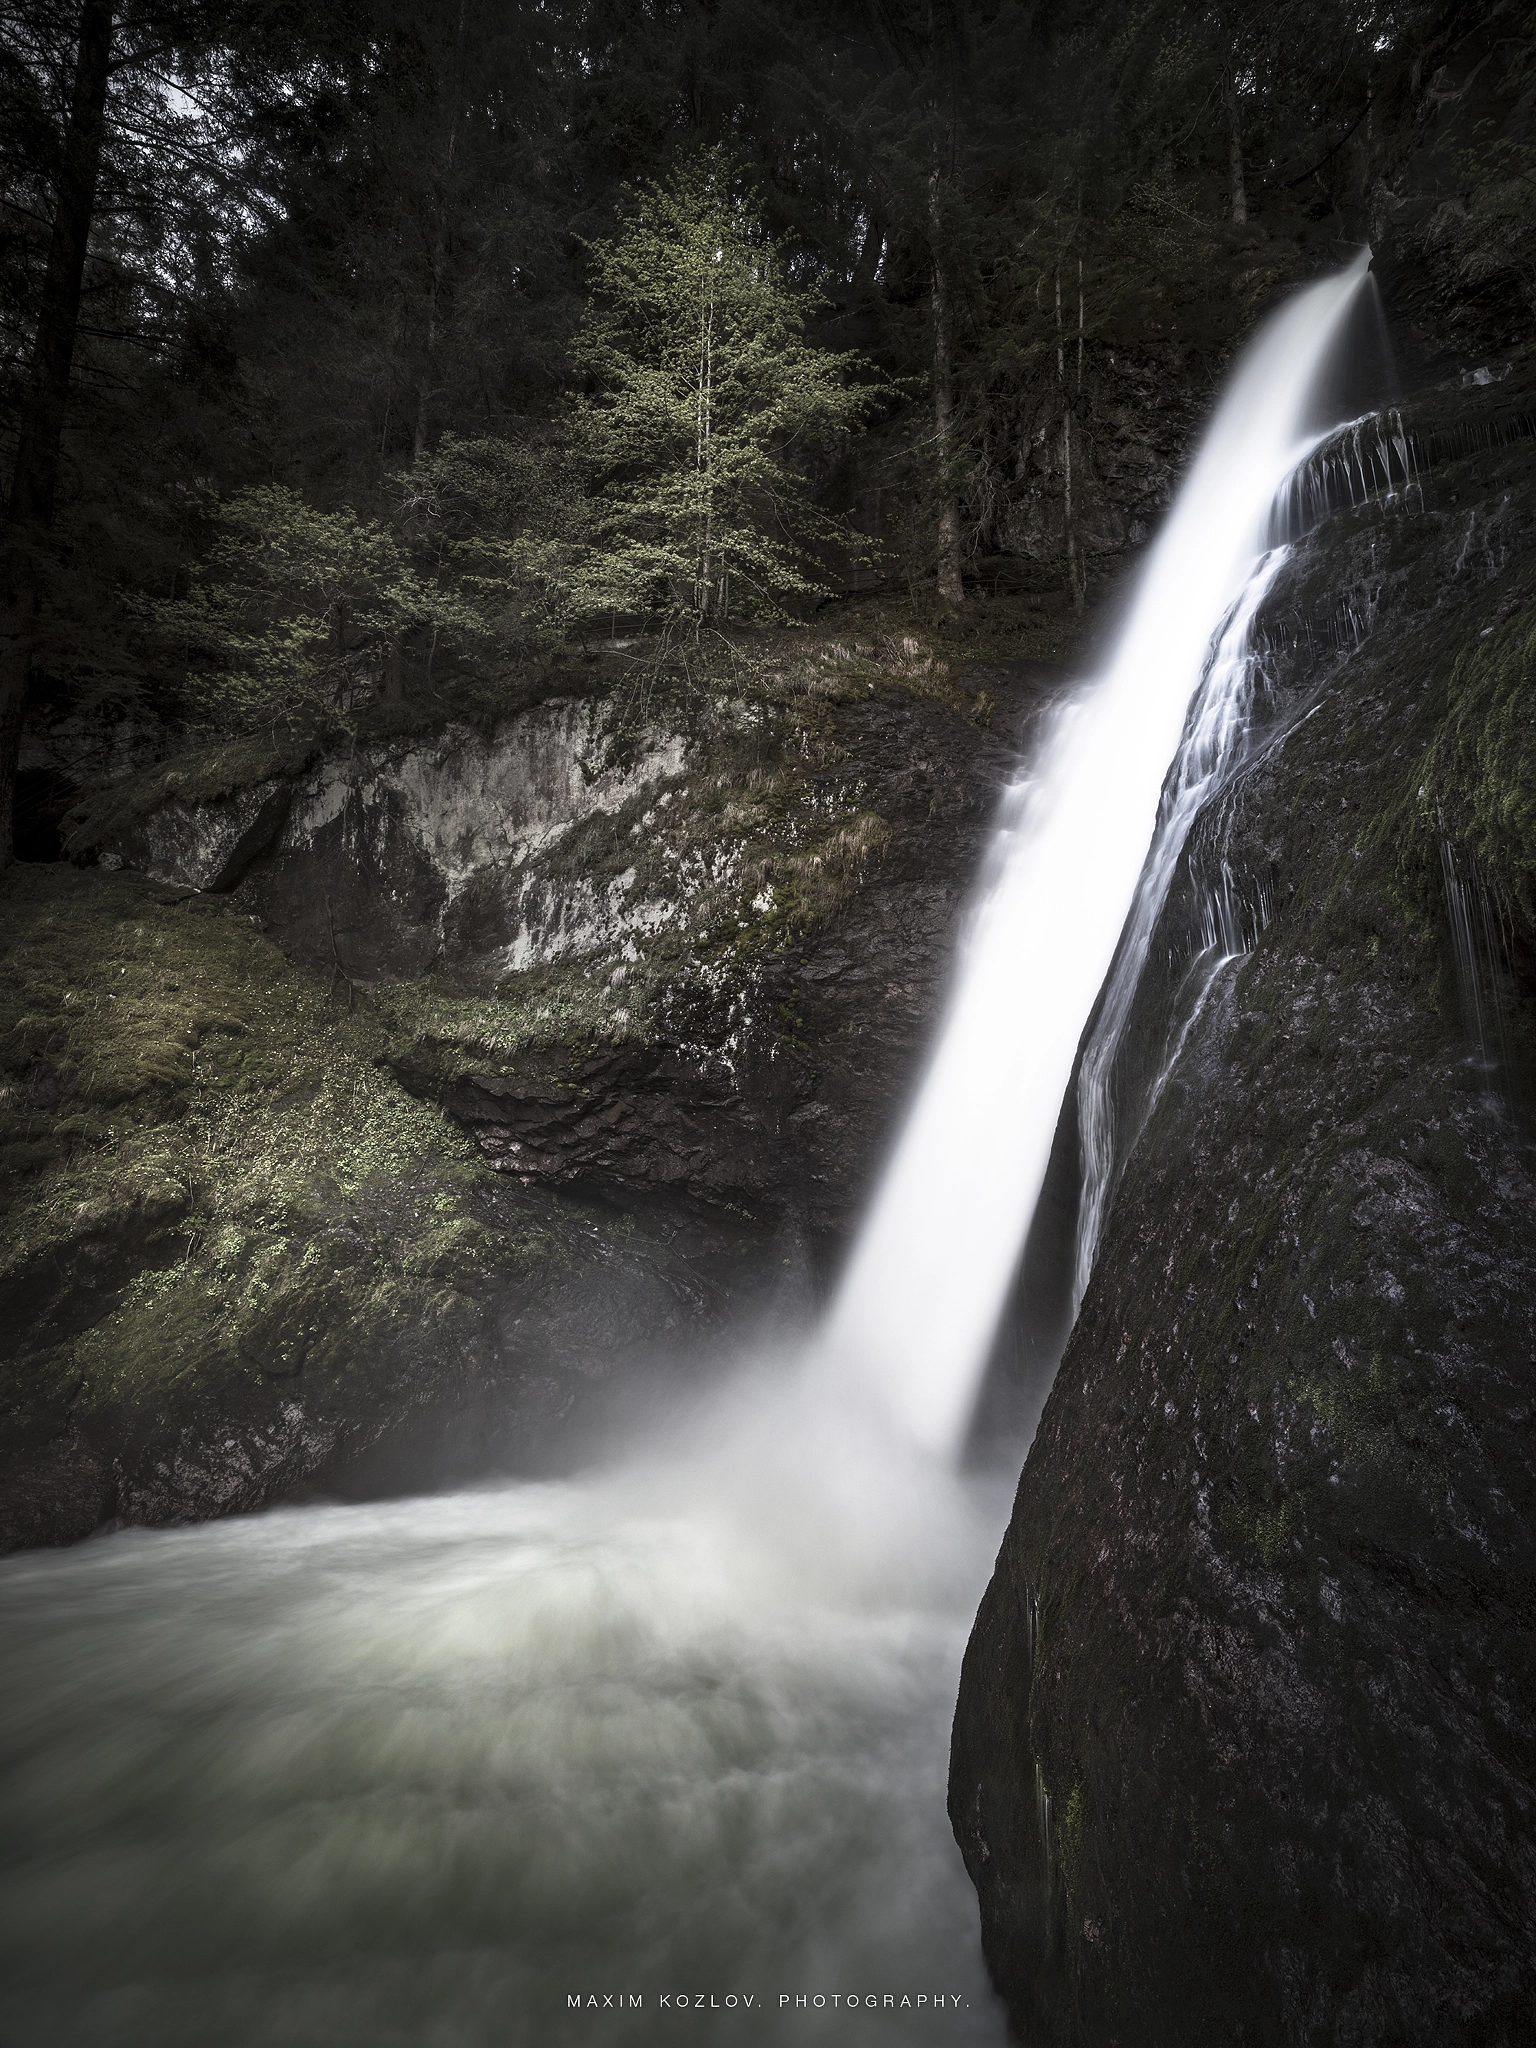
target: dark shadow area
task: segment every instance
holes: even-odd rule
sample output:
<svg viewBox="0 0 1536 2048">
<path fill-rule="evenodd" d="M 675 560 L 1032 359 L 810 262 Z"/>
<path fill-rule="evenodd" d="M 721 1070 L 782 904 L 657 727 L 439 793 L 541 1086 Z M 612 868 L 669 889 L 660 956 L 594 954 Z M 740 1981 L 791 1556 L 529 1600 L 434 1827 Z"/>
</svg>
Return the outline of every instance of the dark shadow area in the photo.
<svg viewBox="0 0 1536 2048">
<path fill-rule="evenodd" d="M 752 1358 L 789 1349 L 815 1320 L 816 1288 L 804 1226 L 794 1214 L 747 1224 L 690 1200 L 631 1196 L 588 1184 L 562 1191 L 575 1256 L 532 1296 L 516 1288 L 487 1293 L 485 1323 L 478 1342 L 447 1359 L 433 1394 L 367 1443 L 344 1447 L 294 1498 L 377 1500 L 511 1480 L 564 1478 L 615 1455 L 638 1439 L 664 1437 L 671 1425 Z"/>
<path fill-rule="evenodd" d="M 1314 390 L 1305 426 L 1318 433 L 1396 402 L 1402 391 L 1381 295 L 1373 272 L 1350 306 L 1338 347 L 1332 352 Z"/>
<path fill-rule="evenodd" d="M 60 823 L 78 795 L 76 784 L 57 768 L 20 768 L 15 778 L 14 845 L 16 859 L 29 862 L 54 862 L 63 858 Z"/>
<path fill-rule="evenodd" d="M 1072 1327 L 1074 1261 L 1081 1188 L 1077 1085 L 1075 1074 L 1061 1109 L 1041 1197 L 1028 1234 L 1007 1309 L 999 1329 L 967 1437 L 963 1460 L 970 1469 L 1017 1469 L 1032 1439 Z"/>
</svg>

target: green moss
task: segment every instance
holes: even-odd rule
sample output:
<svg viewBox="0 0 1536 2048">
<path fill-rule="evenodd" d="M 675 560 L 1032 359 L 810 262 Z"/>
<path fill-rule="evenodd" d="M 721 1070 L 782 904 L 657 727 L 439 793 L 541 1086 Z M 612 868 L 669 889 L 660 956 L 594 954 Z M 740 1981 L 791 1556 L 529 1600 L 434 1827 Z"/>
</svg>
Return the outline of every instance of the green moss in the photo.
<svg viewBox="0 0 1536 2048">
<path fill-rule="evenodd" d="M 1062 1816 L 1060 1828 L 1060 1855 L 1068 1886 L 1072 1887 L 1084 1833 L 1087 1803 L 1083 1778 L 1079 1773 L 1074 1779 Z"/>
<path fill-rule="evenodd" d="M 800 943 L 817 926 L 830 920 L 849 901 L 862 869 L 889 841 L 889 825 L 878 813 L 862 809 L 839 820 L 834 827 L 798 849 L 766 851 L 760 855 L 749 878 L 754 893 L 739 904 L 739 921 L 730 941 L 738 952 L 781 951 Z"/>
<path fill-rule="evenodd" d="M 1528 934 L 1536 934 L 1536 601 L 1526 589 L 1504 597 L 1494 622 L 1459 652 L 1446 683 L 1446 717 L 1423 757 L 1419 806 L 1426 827 L 1441 828 L 1475 854 L 1484 876 L 1518 912 Z"/>
<path fill-rule="evenodd" d="M 1270 1511 L 1257 1514 L 1253 1519 L 1252 1532 L 1254 1545 L 1266 1567 L 1272 1570 L 1280 1567 L 1291 1550 L 1300 1508 L 1299 1496 L 1293 1491 L 1279 1495 Z"/>
<path fill-rule="evenodd" d="M 652 976 L 643 971 L 620 987 L 594 975 L 589 961 L 575 960 L 508 976 L 495 997 L 472 997 L 431 978 L 378 990 L 369 1004 L 368 1022 L 393 1056 L 425 1057 L 442 1083 L 476 1075 L 511 1073 L 523 1055 L 556 1051 L 574 1068 L 597 1047 L 643 1043 L 649 1032 Z"/>
<path fill-rule="evenodd" d="M 1438 943 L 1445 915 L 1439 843 L 1445 838 L 1475 857 L 1485 884 L 1530 937 L 1536 934 L 1536 597 L 1529 566 L 1523 559 L 1470 597 L 1427 620 L 1408 645 L 1389 649 L 1382 678 L 1397 702 L 1402 768 L 1383 762 L 1369 813 L 1363 817 L 1353 850 L 1360 867 L 1346 879 L 1333 878 L 1333 893 L 1342 905 L 1353 891 L 1381 889 L 1413 937 Z M 1336 935 L 1342 941 L 1401 937 L 1382 923 L 1352 934 L 1346 912 Z M 1455 1017 L 1454 990 L 1441 987 L 1437 1006 L 1448 1023 Z"/>
<path fill-rule="evenodd" d="M 230 1315 L 224 1297 L 206 1272 L 180 1264 L 162 1273 L 143 1275 L 115 1312 L 81 1335 L 74 1348 L 74 1363 L 82 1381 L 78 1405 L 88 1412 L 117 1409 L 156 1415 L 179 1394 L 194 1394 L 236 1376 L 241 1369 L 238 1347 L 239 1317 Z"/>
<path fill-rule="evenodd" d="M 61 868 L 13 869 L 0 917 L 12 969 L 0 994 L 0 1084 L 10 1116 L 0 1292 L 28 1307 L 32 1338 L 8 1369 L 8 1404 L 28 1402 L 29 1360 L 71 1326 L 83 1405 L 152 1409 L 194 1387 L 260 1374 L 349 1372 L 395 1331 L 475 1315 L 488 1250 L 470 1198 L 494 1179 L 469 1138 L 395 1082 L 385 1062 L 393 1043 L 390 1015 L 339 1010 L 318 980 L 293 967 L 233 911 L 125 879 Z"/>
</svg>

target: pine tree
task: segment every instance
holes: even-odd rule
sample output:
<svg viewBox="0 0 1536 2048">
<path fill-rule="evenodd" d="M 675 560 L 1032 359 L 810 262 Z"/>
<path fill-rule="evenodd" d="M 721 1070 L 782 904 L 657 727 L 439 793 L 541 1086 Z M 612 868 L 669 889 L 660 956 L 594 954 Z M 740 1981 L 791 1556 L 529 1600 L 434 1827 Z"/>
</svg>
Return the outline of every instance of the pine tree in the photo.
<svg viewBox="0 0 1536 2048">
<path fill-rule="evenodd" d="M 731 617 L 783 617 L 787 606 L 822 589 L 807 561 L 806 545 L 832 526 L 815 510 L 808 468 L 866 415 L 871 387 L 849 381 L 863 366 L 812 345 L 805 336 L 806 300 L 789 289 L 783 261 L 733 182 L 727 158 L 715 151 L 683 166 L 666 187 L 651 185 L 638 195 L 624 233 L 591 249 L 594 299 L 576 337 L 575 359 L 591 385 L 576 407 L 576 438 L 596 481 L 591 535 L 572 567 L 568 599 L 575 618 L 646 615 L 696 633 Z"/>
</svg>

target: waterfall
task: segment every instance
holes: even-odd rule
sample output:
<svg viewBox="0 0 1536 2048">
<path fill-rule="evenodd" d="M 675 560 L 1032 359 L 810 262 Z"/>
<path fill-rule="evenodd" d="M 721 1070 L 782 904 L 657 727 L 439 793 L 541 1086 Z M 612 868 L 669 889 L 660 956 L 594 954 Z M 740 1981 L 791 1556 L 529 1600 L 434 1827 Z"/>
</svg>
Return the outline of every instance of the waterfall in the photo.
<svg viewBox="0 0 1536 2048">
<path fill-rule="evenodd" d="M 1133 987 L 1156 910 L 1121 943 L 1155 836 L 1171 867 L 1212 774 L 1220 773 L 1224 709 L 1206 692 L 1213 727 L 1193 753 L 1159 825 L 1160 801 L 1202 686 L 1247 629 L 1263 585 L 1277 492 L 1317 443 L 1309 410 L 1368 271 L 1367 251 L 1344 271 L 1304 290 L 1272 315 L 1245 349 L 1143 572 L 1111 658 L 1057 710 L 1029 771 L 1005 794 L 995 838 L 959 949 L 954 980 L 931 1060 L 848 1267 L 825 1329 L 821 1372 L 882 1408 L 899 1431 L 940 1456 L 958 1451 L 1040 1191 L 1084 1028 L 1117 957 Z"/>
</svg>

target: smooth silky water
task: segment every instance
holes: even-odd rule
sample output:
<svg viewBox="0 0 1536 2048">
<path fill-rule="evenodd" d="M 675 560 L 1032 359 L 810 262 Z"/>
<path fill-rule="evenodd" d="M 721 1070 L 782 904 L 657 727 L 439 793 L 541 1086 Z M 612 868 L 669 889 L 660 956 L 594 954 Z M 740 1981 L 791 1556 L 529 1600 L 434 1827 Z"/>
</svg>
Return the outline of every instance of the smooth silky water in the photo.
<svg viewBox="0 0 1536 2048">
<path fill-rule="evenodd" d="M 1033 1208 L 1086 1022 L 1120 944 L 1163 810 L 1155 872 L 1170 870 L 1168 819 L 1209 771 L 1211 680 L 1263 555 L 1263 515 L 1306 446 L 1307 399 L 1364 275 L 1364 261 L 1282 307 L 1247 351 L 1150 562 L 1106 670 L 1067 702 L 1004 811 L 959 956 L 946 1025 L 824 1332 L 700 1401 L 690 1417 L 579 1477 L 372 1506 L 306 1507 L 192 1529 L 121 1533 L 0 1565 L 0 2048 L 454 2048 L 577 2041 L 1002 2042 L 1005 2030 L 981 1965 L 974 1903 L 944 1817 L 948 1732 L 964 1641 L 1007 1511 L 1007 1490 L 959 1470 L 958 1448 Z"/>
<path fill-rule="evenodd" d="M 816 1401 L 782 1368 L 778 1384 L 741 1384 L 620 1465 L 575 1479 L 379 1505 L 295 1509 L 194 1529 L 122 1534 L 11 1561 L 0 1574 L 7 1865 L 0 1901 L 0 2040 L 9 2048 L 245 2048 L 245 2044 L 440 2044 L 741 2039 L 1001 2043 L 1003 2029 L 981 1965 L 972 1897 L 944 1818 L 947 1741 L 961 1653 L 1007 1501 Z M 643 2007 L 570 2012 L 571 1994 L 641 1996 Z M 851 2011 L 850 1994 L 898 2002 Z"/>
<path fill-rule="evenodd" d="M 963 1440 L 1051 1157 L 1061 1106 L 1078 1060 L 1082 1035 L 1118 953 L 1138 975 L 1156 917 L 1125 932 L 1172 781 L 1172 794 L 1208 791 L 1228 708 L 1205 694 L 1210 718 L 1190 717 L 1226 632 L 1255 578 L 1267 579 L 1276 497 L 1319 439 L 1320 385 L 1345 338 L 1350 315 L 1368 279 L 1368 250 L 1345 270 L 1303 290 L 1270 317 L 1244 351 L 1167 520 L 1150 550 L 1116 644 L 1103 670 L 1065 699 L 1026 772 L 1007 796 L 930 1064 L 852 1258 L 829 1322 L 830 1362 L 939 1455 L 952 1455 Z M 1181 831 L 1159 835 L 1169 875 L 1195 806 L 1180 810 Z"/>
</svg>

